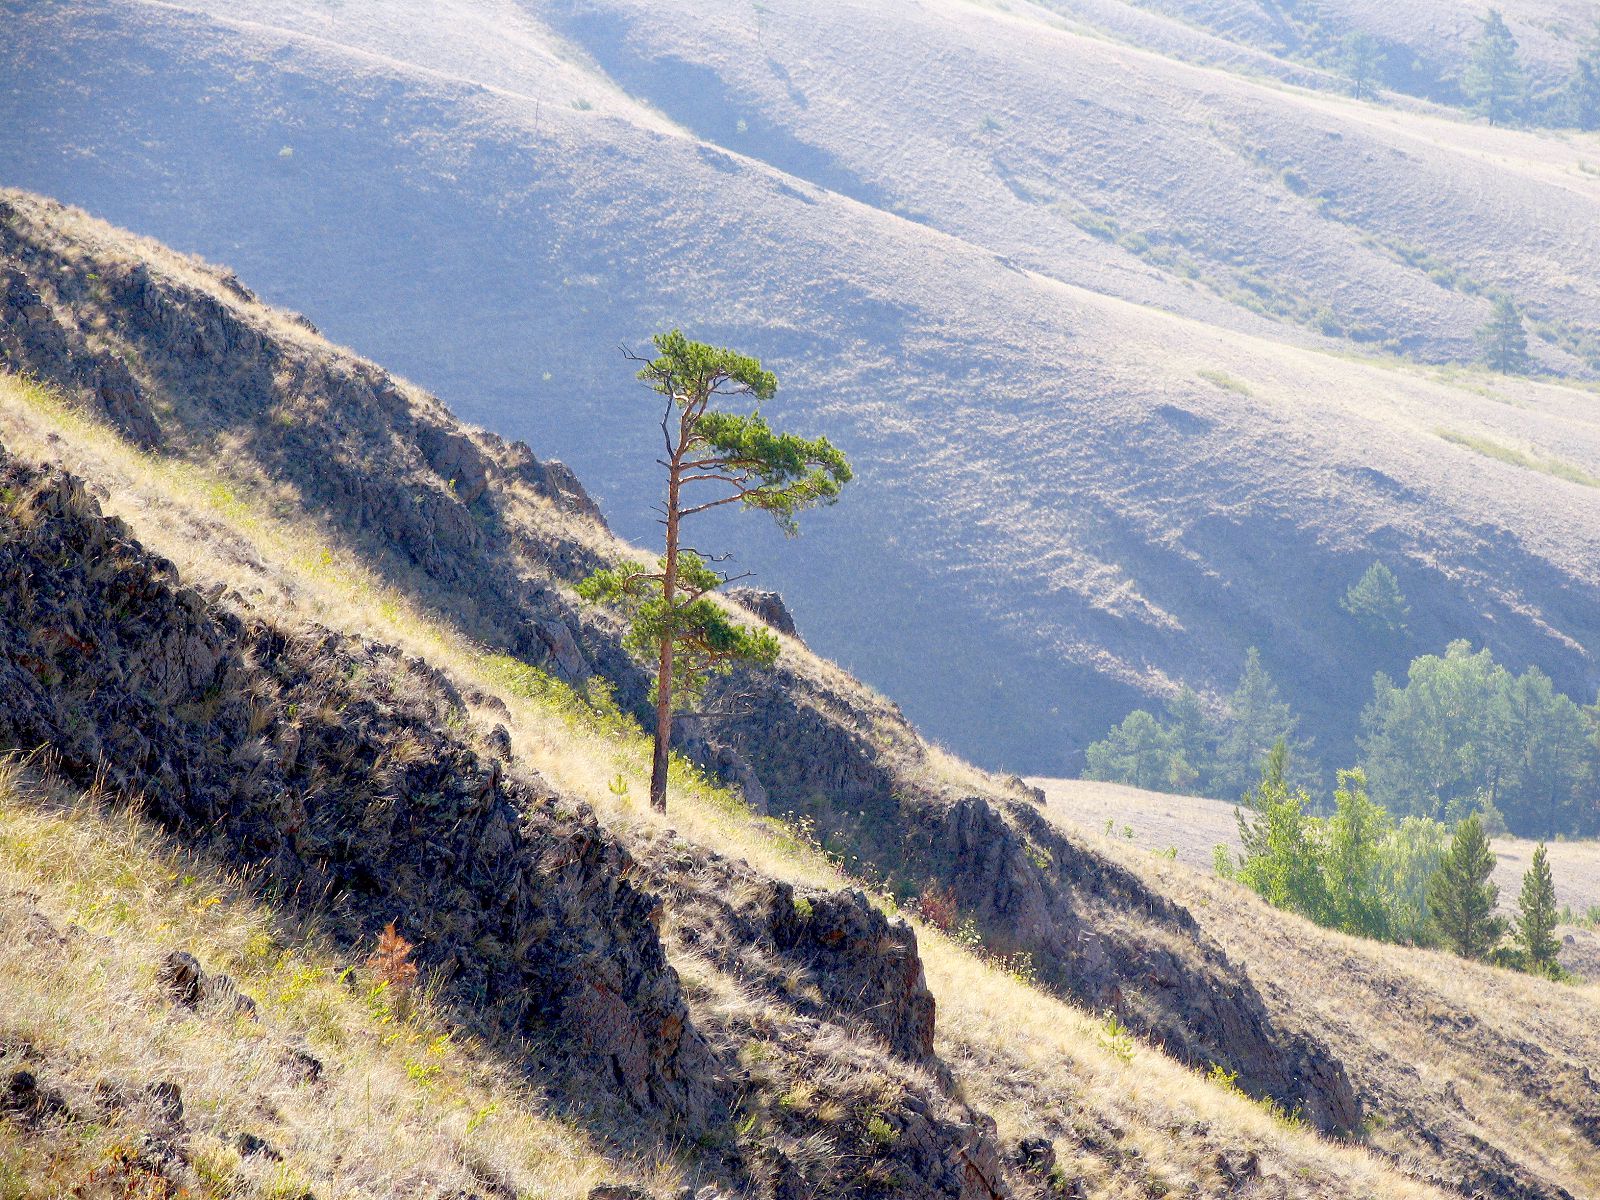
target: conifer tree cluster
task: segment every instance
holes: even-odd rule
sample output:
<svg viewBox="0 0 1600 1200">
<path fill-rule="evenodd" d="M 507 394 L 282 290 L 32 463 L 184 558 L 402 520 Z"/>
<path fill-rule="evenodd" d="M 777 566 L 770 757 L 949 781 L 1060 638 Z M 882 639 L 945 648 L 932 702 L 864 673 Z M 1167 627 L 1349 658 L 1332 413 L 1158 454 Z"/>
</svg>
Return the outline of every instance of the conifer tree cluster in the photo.
<svg viewBox="0 0 1600 1200">
<path fill-rule="evenodd" d="M 1492 880 L 1496 859 L 1481 817 L 1474 812 L 1450 833 L 1441 823 L 1413 816 L 1398 822 L 1368 796 L 1360 769 L 1340 772 L 1333 813 L 1325 818 L 1311 814 L 1311 796 L 1287 782 L 1287 749 L 1281 741 L 1267 757 L 1259 784 L 1245 795 L 1236 813 L 1241 850 L 1236 853 L 1218 845 L 1214 858 L 1218 874 L 1244 884 L 1271 904 L 1346 933 L 1405 944 L 1436 945 L 1462 956 L 1560 979 L 1557 898 L 1544 844 L 1539 844 L 1523 880 L 1515 920 L 1509 922 L 1497 912 L 1499 888 Z"/>
</svg>

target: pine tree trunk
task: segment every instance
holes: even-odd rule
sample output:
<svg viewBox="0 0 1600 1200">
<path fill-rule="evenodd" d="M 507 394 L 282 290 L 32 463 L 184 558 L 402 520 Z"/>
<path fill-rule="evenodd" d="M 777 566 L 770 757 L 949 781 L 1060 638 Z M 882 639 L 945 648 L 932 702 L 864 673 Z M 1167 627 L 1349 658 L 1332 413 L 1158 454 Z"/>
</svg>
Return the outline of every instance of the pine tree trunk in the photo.
<svg viewBox="0 0 1600 1200">
<path fill-rule="evenodd" d="M 678 553 L 680 466 L 682 438 L 669 465 L 668 499 L 666 517 L 666 542 L 662 586 L 667 622 L 662 634 L 657 669 L 656 694 L 656 724 L 650 790 L 650 806 L 663 814 L 667 806 L 667 780 L 672 722 L 672 667 L 673 631 L 671 620 L 675 598 Z"/>
</svg>

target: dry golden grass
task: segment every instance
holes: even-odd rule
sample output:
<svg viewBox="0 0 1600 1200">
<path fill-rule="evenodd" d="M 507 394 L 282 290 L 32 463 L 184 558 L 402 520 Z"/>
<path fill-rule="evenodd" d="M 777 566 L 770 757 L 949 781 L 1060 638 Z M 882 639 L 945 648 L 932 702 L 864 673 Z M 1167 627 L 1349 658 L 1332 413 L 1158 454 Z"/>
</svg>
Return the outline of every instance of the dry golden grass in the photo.
<svg viewBox="0 0 1600 1200">
<path fill-rule="evenodd" d="M 578 1129 L 545 1111 L 524 1080 L 447 1026 L 422 1000 L 402 1019 L 380 983 L 251 898 L 247 888 L 158 835 L 128 807 L 117 810 L 40 784 L 11 762 L 0 773 L 0 915 L 13 918 L 0 946 L 0 1041 L 23 1042 L 41 1084 L 84 1096 L 103 1078 L 135 1094 L 154 1081 L 175 1081 L 181 1092 L 194 1160 L 207 1196 L 282 1197 L 310 1190 L 321 1196 L 371 1197 L 478 1190 L 491 1177 L 527 1196 L 582 1197 L 598 1182 L 634 1177 L 664 1189 L 676 1180 L 668 1167 L 608 1163 Z M 58 1131 L 51 1155 L 40 1152 L 45 1140 L 0 1121 L 0 1197 L 62 1195 L 127 1148 L 141 1130 L 113 1118 L 75 1123 Z M 208 972 L 227 972 L 259 1006 L 256 1020 L 203 1006 L 195 1012 L 175 1004 L 155 978 L 160 959 L 177 948 L 194 954 Z M 32 909 L 68 935 L 59 948 L 27 942 L 15 917 Z M 319 1083 L 308 1084 L 286 1064 L 291 1046 L 311 1053 L 327 1067 Z M 241 1157 L 235 1143 L 240 1131 L 263 1137 L 283 1158 Z"/>
<path fill-rule="evenodd" d="M 0 375 L 0 437 L 12 450 L 58 460 L 110 489 L 103 507 L 125 518 L 144 542 L 175 561 L 191 582 L 225 581 L 241 591 L 261 590 L 254 603 L 280 620 L 294 615 L 400 645 L 504 703 L 510 716 L 483 714 L 508 726 L 516 753 L 563 791 L 589 801 L 609 827 L 626 837 L 662 829 L 792 882 L 830 888 L 854 885 L 819 849 L 778 821 L 753 816 L 737 798 L 677 765 L 669 815 L 655 814 L 647 806 L 648 744 L 628 721 L 600 718 L 512 660 L 489 654 L 370 573 L 311 524 L 265 514 L 229 480 L 139 451 L 45 390 Z M 1112 1037 L 1100 1018 L 1051 996 L 915 919 L 929 983 L 939 1001 L 939 1050 L 957 1071 L 968 1101 L 995 1114 L 1003 1136 L 1014 1139 L 1051 1124 L 1067 1126 L 1066 1109 L 1106 1117 L 1124 1129 L 1124 1146 L 1139 1150 L 1134 1167 L 1115 1170 L 1086 1155 L 1078 1163 L 1097 1197 L 1148 1195 L 1154 1183 L 1215 1187 L 1217 1145 L 1255 1148 L 1272 1170 L 1292 1175 L 1305 1196 L 1438 1196 L 1357 1147 L 1328 1141 L 1150 1049 Z M 567 1190 L 533 1194 L 565 1195 L 600 1169 L 524 1106 L 528 1126 L 551 1147 Z M 201 958 L 272 994 L 242 955 L 248 933 L 202 947 Z M 992 787 L 993 780 L 944 752 L 931 750 L 924 768 L 930 783 Z M 678 963 L 717 1004 L 748 1003 L 738 985 L 699 960 Z M 381 1128 L 360 1128 L 370 1112 L 359 1103 L 341 1107 L 356 1144 L 379 1146 L 401 1105 L 369 1114 Z M 458 1127 L 487 1091 L 449 1109 Z M 420 1105 L 392 1072 L 382 1078 Z"/>
</svg>

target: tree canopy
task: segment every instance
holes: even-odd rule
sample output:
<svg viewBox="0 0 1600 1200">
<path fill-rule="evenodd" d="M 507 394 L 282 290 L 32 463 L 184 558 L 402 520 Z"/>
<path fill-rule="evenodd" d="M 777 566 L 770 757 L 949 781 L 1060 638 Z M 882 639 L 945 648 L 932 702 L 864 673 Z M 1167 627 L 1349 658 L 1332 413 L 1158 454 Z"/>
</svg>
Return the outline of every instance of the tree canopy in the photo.
<svg viewBox="0 0 1600 1200">
<path fill-rule="evenodd" d="M 1532 361 L 1528 352 L 1527 338 L 1522 316 L 1515 303 L 1510 297 L 1502 295 L 1496 298 L 1491 318 L 1476 331 L 1484 364 L 1496 371 L 1508 374 L 1525 374 L 1531 369 Z"/>
<path fill-rule="evenodd" d="M 1395 635 L 1403 632 L 1409 609 L 1393 571 L 1381 562 L 1375 561 L 1355 584 L 1350 587 L 1341 601 L 1341 608 L 1374 632 L 1385 635 Z"/>
<path fill-rule="evenodd" d="M 1520 114 L 1523 106 L 1525 87 L 1524 75 L 1518 54 L 1518 44 L 1498 10 L 1491 8 L 1481 20 L 1481 27 L 1463 83 L 1465 92 L 1477 111 L 1493 125 L 1505 124 Z"/>
</svg>

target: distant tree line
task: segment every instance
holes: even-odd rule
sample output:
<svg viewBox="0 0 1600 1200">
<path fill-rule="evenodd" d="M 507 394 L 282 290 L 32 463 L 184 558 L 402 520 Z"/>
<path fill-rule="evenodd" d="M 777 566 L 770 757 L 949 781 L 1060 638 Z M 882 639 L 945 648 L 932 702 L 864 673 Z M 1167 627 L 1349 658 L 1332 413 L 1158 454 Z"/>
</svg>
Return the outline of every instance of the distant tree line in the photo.
<svg viewBox="0 0 1600 1200">
<path fill-rule="evenodd" d="M 1584 708 L 1557 689 L 1536 666 L 1516 676 L 1495 661 L 1490 652 L 1457 640 L 1441 654 L 1414 658 L 1403 682 L 1378 673 L 1361 722 L 1357 761 L 1374 800 L 1391 814 L 1454 823 L 1478 812 L 1492 832 L 1507 829 L 1521 836 L 1591 835 L 1600 832 L 1600 704 Z M 1287 747 L 1289 782 L 1314 790 L 1319 786 L 1308 743 L 1295 737 L 1299 724 L 1252 648 L 1232 696 L 1216 711 L 1186 686 L 1156 713 L 1138 709 L 1087 749 L 1086 776 L 1155 790 L 1236 799 L 1255 788 L 1270 751 L 1281 741 Z M 1391 571 L 1377 565 L 1348 591 L 1342 606 L 1375 636 L 1399 636 L 1409 611 Z"/>
<path fill-rule="evenodd" d="M 1461 81 L 1462 94 L 1470 108 L 1494 125 L 1507 125 L 1530 119 L 1544 125 L 1575 127 L 1582 130 L 1600 130 L 1600 22 L 1581 46 L 1565 86 L 1540 96 L 1531 95 L 1517 40 L 1498 9 L 1490 8 L 1484 14 Z M 1336 59 L 1357 98 L 1374 98 L 1386 72 L 1386 47 L 1370 34 L 1356 31 L 1345 39 Z"/>
</svg>

